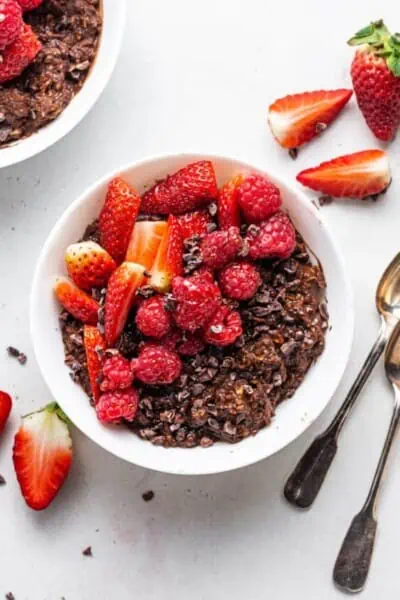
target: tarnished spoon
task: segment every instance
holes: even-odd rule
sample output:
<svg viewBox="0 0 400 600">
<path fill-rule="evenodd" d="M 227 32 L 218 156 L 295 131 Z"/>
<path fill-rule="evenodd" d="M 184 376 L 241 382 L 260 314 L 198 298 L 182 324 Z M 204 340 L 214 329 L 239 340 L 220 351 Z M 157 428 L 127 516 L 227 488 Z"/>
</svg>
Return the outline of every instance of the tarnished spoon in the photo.
<svg viewBox="0 0 400 600">
<path fill-rule="evenodd" d="M 372 556 L 377 526 L 376 513 L 376 501 L 388 457 L 400 423 L 400 323 L 398 323 L 391 336 L 385 352 L 385 366 L 386 374 L 394 389 L 394 403 L 392 417 L 377 468 L 366 500 L 361 510 L 352 520 L 336 561 L 333 574 L 334 581 L 339 588 L 347 592 L 358 592 L 362 590 L 365 584 L 368 574 Z"/>
<path fill-rule="evenodd" d="M 400 252 L 395 257 L 383 274 L 379 282 L 376 293 L 376 306 L 381 318 L 381 322 L 378 337 L 345 400 L 328 428 L 314 440 L 301 459 L 288 479 L 284 489 L 285 498 L 292 504 L 301 508 L 307 508 L 311 506 L 317 496 L 336 453 L 338 445 L 337 443 L 340 432 L 369 376 L 381 355 L 385 347 L 390 334 L 400 317 Z"/>
</svg>

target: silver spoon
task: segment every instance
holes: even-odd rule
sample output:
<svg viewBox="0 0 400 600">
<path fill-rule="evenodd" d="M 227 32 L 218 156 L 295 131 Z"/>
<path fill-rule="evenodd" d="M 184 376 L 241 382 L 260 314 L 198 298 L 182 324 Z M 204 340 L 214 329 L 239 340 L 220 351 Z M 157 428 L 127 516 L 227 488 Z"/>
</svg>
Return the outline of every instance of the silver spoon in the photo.
<svg viewBox="0 0 400 600">
<path fill-rule="evenodd" d="M 381 355 L 385 347 L 390 334 L 400 316 L 400 252 L 394 258 L 383 274 L 379 282 L 376 293 L 376 305 L 381 321 L 378 337 L 345 400 L 328 428 L 315 439 L 300 460 L 287 481 L 284 490 L 284 497 L 292 504 L 301 508 L 307 508 L 311 506 L 316 498 L 337 452 L 339 434 L 369 376 Z"/>
<path fill-rule="evenodd" d="M 361 510 L 352 521 L 342 545 L 334 567 L 333 578 L 337 586 L 342 590 L 348 592 L 358 592 L 362 590 L 365 584 L 368 574 L 372 556 L 377 527 L 376 512 L 376 501 L 388 457 L 400 423 L 400 323 L 398 323 L 389 341 L 385 354 L 385 366 L 386 374 L 394 389 L 394 406 L 391 420 L 382 451 L 373 480 L 365 502 Z"/>
</svg>

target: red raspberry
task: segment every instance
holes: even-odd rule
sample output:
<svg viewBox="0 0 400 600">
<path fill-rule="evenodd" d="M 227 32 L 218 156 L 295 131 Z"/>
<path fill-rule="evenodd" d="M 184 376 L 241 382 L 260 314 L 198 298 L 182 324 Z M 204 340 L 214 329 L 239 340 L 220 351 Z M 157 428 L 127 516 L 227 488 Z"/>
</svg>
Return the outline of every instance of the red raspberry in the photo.
<svg viewBox="0 0 400 600">
<path fill-rule="evenodd" d="M 182 338 L 182 332 L 181 332 L 176 329 L 171 331 L 165 336 L 159 342 L 161 346 L 167 348 L 168 350 L 175 351 L 178 344 L 181 342 Z"/>
<path fill-rule="evenodd" d="M 0 0 L 0 51 L 4 50 L 4 49 L 16 40 L 20 34 L 23 26 L 22 13 L 21 7 L 16 0 Z"/>
<path fill-rule="evenodd" d="M 0 85 L 20 75 L 30 63 L 32 63 L 42 46 L 36 35 L 28 25 L 24 24 L 22 31 L 15 41 L 7 47 L 2 53 L 2 59 L 0 62 Z"/>
<path fill-rule="evenodd" d="M 189 333 L 185 335 L 185 339 L 180 343 L 178 344 L 177 349 L 178 353 L 184 356 L 194 356 L 203 351 L 205 347 L 205 344 L 202 338 L 196 335 Z"/>
<path fill-rule="evenodd" d="M 18 0 L 18 1 L 24 12 L 33 10 L 35 9 L 42 4 L 43 0 Z"/>
<path fill-rule="evenodd" d="M 236 300 L 248 300 L 256 294 L 257 290 L 261 284 L 261 277 L 257 268 L 254 264 L 246 261 L 243 261 L 230 264 L 221 271 L 219 275 L 219 283 L 223 295 Z"/>
<path fill-rule="evenodd" d="M 263 223 L 254 231 L 250 227 L 246 238 L 249 248 L 249 255 L 252 259 L 271 258 L 287 259 L 293 252 L 296 244 L 296 237 L 295 230 L 288 216 L 284 212 L 279 212 Z"/>
<path fill-rule="evenodd" d="M 181 372 L 182 364 L 180 359 L 177 353 L 159 345 L 155 344 L 143 344 L 140 351 L 138 358 L 132 361 L 132 365 L 135 377 L 144 383 L 149 384 L 169 384 L 178 378 Z"/>
<path fill-rule="evenodd" d="M 136 390 L 132 387 L 128 389 L 105 393 L 100 398 L 96 406 L 96 413 L 98 418 L 101 422 L 106 424 L 111 423 L 117 424 L 124 420 L 131 422 L 134 420 L 138 409 L 138 395 Z"/>
<path fill-rule="evenodd" d="M 221 305 L 206 326 L 204 336 L 207 343 L 218 346 L 226 346 L 234 343 L 238 337 L 242 335 L 243 331 L 241 318 L 239 313 L 231 310 L 228 306 Z"/>
<path fill-rule="evenodd" d="M 174 318 L 179 328 L 193 332 L 203 326 L 214 313 L 219 303 L 220 295 L 220 291 L 217 285 L 208 280 L 209 275 L 200 274 L 189 278 L 175 277 L 172 284 L 173 295 L 177 303 L 174 313 Z"/>
<path fill-rule="evenodd" d="M 171 327 L 171 320 L 170 313 L 166 310 L 163 296 L 155 296 L 147 299 L 143 300 L 136 314 L 136 323 L 137 327 L 144 335 L 158 339 L 159 339 L 167 335 Z"/>
<path fill-rule="evenodd" d="M 245 218 L 248 223 L 259 223 L 266 219 L 279 210 L 282 204 L 280 189 L 276 186 L 265 177 L 256 173 L 254 173 L 247 176 L 244 181 L 239 187 L 237 193 L 237 200 Z"/>
<path fill-rule="evenodd" d="M 132 385 L 133 379 L 133 374 L 130 361 L 118 354 L 105 360 L 102 371 L 104 378 L 100 385 L 100 388 L 103 392 L 119 390 L 128 388 Z"/>
<path fill-rule="evenodd" d="M 235 258 L 242 248 L 243 242 L 240 236 L 239 228 L 235 227 L 229 227 L 227 230 L 213 232 L 205 236 L 201 243 L 201 252 L 204 265 L 213 269 L 219 269 L 223 267 Z"/>
</svg>

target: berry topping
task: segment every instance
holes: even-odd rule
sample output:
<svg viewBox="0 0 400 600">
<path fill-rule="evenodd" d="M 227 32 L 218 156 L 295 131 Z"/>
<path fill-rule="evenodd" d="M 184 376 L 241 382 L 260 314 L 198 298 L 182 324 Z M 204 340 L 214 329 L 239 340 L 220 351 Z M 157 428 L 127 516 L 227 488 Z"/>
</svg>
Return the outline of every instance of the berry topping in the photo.
<svg viewBox="0 0 400 600">
<path fill-rule="evenodd" d="M 263 221 L 279 210 L 282 204 L 281 196 L 279 188 L 264 176 L 256 173 L 252 173 L 247 176 L 239 187 L 237 193 L 237 200 L 247 223 L 259 223 Z"/>
<path fill-rule="evenodd" d="M 249 228 L 246 238 L 249 249 L 249 255 L 251 259 L 274 258 L 287 259 L 295 249 L 296 241 L 296 237 L 295 230 L 288 216 L 282 212 L 278 212 L 267 221 L 254 229 Z"/>
<path fill-rule="evenodd" d="M 238 254 L 242 248 L 243 242 L 241 238 L 239 229 L 236 227 L 229 227 L 228 229 L 221 231 L 216 231 L 206 235 L 201 243 L 201 253 L 204 265 L 212 269 L 220 269 L 234 259 Z"/>
<path fill-rule="evenodd" d="M 31 64 L 43 46 L 29 25 L 24 24 L 22 31 L 13 43 L 7 46 L 1 55 L 0 70 L 0 85 L 13 79 L 21 74 L 29 64 Z"/>
<path fill-rule="evenodd" d="M 135 377 L 144 383 L 149 384 L 170 384 L 178 378 L 181 372 L 182 364 L 180 359 L 176 352 L 155 344 L 144 344 L 141 349 L 138 357 L 132 361 L 132 365 Z"/>
<path fill-rule="evenodd" d="M 146 270 L 150 270 L 155 260 L 159 246 L 167 230 L 167 221 L 140 221 L 135 224 L 129 244 L 126 256 L 127 261 L 136 263 L 144 266 Z"/>
<path fill-rule="evenodd" d="M 105 392 L 125 389 L 131 387 L 133 380 L 133 374 L 130 361 L 118 354 L 105 359 L 102 371 L 104 378 L 100 385 L 101 391 Z"/>
<path fill-rule="evenodd" d="M 136 390 L 132 387 L 127 389 L 104 393 L 96 406 L 96 413 L 99 421 L 105 424 L 118 424 L 124 420 L 131 422 L 134 420 L 138 409 L 138 395 Z"/>
<path fill-rule="evenodd" d="M 255 295 L 262 281 L 258 269 L 253 263 L 246 261 L 233 263 L 225 267 L 219 274 L 219 284 L 223 295 L 236 300 L 249 300 Z"/>
<path fill-rule="evenodd" d="M 226 229 L 232 226 L 240 227 L 241 223 L 241 219 L 240 210 L 237 199 L 237 192 L 238 186 L 242 183 L 244 179 L 243 175 L 238 174 L 222 186 L 219 194 L 217 206 L 218 208 L 218 221 L 220 229 Z"/>
<path fill-rule="evenodd" d="M 22 13 L 21 7 L 16 0 L 0 0 L 0 51 L 2 51 L 16 40 L 20 34 L 23 26 Z"/>
<path fill-rule="evenodd" d="M 176 301 L 176 308 L 173 314 L 176 322 L 179 328 L 193 332 L 201 327 L 208 321 L 215 311 L 218 306 L 220 298 L 220 291 L 217 285 L 211 282 L 202 275 L 196 275 L 189 278 L 178 277 L 174 278 L 172 287 L 174 297 Z"/>
<path fill-rule="evenodd" d="M 102 355 L 106 348 L 104 337 L 97 328 L 97 327 L 85 325 L 84 328 L 84 345 L 86 356 L 87 367 L 89 376 L 92 397 L 95 404 L 98 402 L 100 395 L 100 387 L 99 382 L 102 371 Z"/>
<path fill-rule="evenodd" d="M 58 278 L 54 286 L 54 290 L 58 300 L 65 309 L 78 320 L 90 325 L 96 325 L 98 320 L 99 303 L 90 296 L 82 291 L 70 281 L 65 278 Z"/>
<path fill-rule="evenodd" d="M 70 277 L 78 287 L 84 290 L 90 290 L 94 287 L 103 287 L 107 282 L 112 273 L 116 268 L 116 263 L 108 253 L 98 244 L 92 241 L 87 241 L 70 245 L 67 249 L 65 257 L 66 266 Z"/>
<path fill-rule="evenodd" d="M 33 10 L 40 6 L 42 4 L 43 0 L 18 0 L 18 2 L 22 8 L 23 11 L 25 12 Z"/>
<path fill-rule="evenodd" d="M 184 241 L 189 238 L 196 235 L 202 235 L 207 233 L 208 226 L 213 222 L 210 213 L 206 208 L 201 210 L 187 213 L 179 216 L 178 220 L 181 230 L 182 237 Z"/>
<path fill-rule="evenodd" d="M 142 212 L 146 214 L 172 214 L 177 215 L 197 209 L 202 207 L 209 203 L 218 196 L 218 191 L 214 169 L 213 165 L 211 161 L 198 161 L 184 167 L 177 172 L 158 183 L 152 188 L 144 194 L 142 201 Z"/>
<path fill-rule="evenodd" d="M 171 318 L 170 314 L 165 307 L 165 299 L 161 296 L 156 296 L 143 300 L 136 314 L 136 324 L 138 329 L 146 336 L 158 339 L 167 335 L 171 327 Z"/>
<path fill-rule="evenodd" d="M 0 434 L 4 429 L 10 413 L 12 408 L 12 401 L 11 397 L 6 393 L 0 390 Z"/>
<path fill-rule="evenodd" d="M 233 344 L 243 333 L 241 317 L 237 311 L 233 311 L 227 306 L 221 305 L 207 324 L 204 334 L 205 341 L 213 345 L 222 347 Z"/>
<path fill-rule="evenodd" d="M 195 334 L 185 333 L 184 337 L 180 343 L 178 343 L 177 348 L 178 353 L 184 356 L 194 356 L 199 353 L 203 351 L 205 347 L 205 343 L 202 337 Z"/>
<path fill-rule="evenodd" d="M 161 292 L 167 292 L 171 285 L 173 277 L 182 273 L 183 265 L 183 243 L 181 229 L 177 217 L 170 215 L 168 220 L 167 227 L 158 249 L 154 262 L 150 271 L 150 285 L 155 289 Z"/>
</svg>

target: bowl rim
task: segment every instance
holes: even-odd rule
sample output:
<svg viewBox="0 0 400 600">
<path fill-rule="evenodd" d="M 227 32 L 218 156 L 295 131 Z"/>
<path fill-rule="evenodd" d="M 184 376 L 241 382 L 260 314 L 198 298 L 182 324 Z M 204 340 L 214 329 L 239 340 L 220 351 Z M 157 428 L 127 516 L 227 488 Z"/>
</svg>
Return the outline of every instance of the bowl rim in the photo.
<svg viewBox="0 0 400 600">
<path fill-rule="evenodd" d="M 76 127 L 90 111 L 101 96 L 111 77 L 117 62 L 123 39 L 126 20 L 127 0 L 119 0 L 115 2 L 111 0 L 102 0 L 103 21 L 98 48 L 94 62 L 82 87 L 62 112 L 57 118 L 29 136 L 0 149 L 0 169 L 20 163 L 41 153 L 62 139 Z"/>
<path fill-rule="evenodd" d="M 182 475 L 210 475 L 236 470 L 273 456 L 288 446 L 303 434 L 321 415 L 328 406 L 342 379 L 349 361 L 353 341 L 355 321 L 354 296 L 343 255 L 320 212 L 302 190 L 287 182 L 273 170 L 267 170 L 261 165 L 238 156 L 230 156 L 208 152 L 188 151 L 178 153 L 166 153 L 149 156 L 133 162 L 129 162 L 109 172 L 89 186 L 73 201 L 56 221 L 43 246 L 36 265 L 31 288 L 29 307 L 30 332 L 35 356 L 45 383 L 55 399 L 56 395 L 46 375 L 46 367 L 43 363 L 38 341 L 40 333 L 36 325 L 36 315 L 39 308 L 39 291 L 42 268 L 46 260 L 49 249 L 57 239 L 70 215 L 94 193 L 109 182 L 114 177 L 126 171 L 131 171 L 151 163 L 168 160 L 185 160 L 189 162 L 197 160 L 225 161 L 238 162 L 250 169 L 257 170 L 268 175 L 298 198 L 313 215 L 322 228 L 340 267 L 342 279 L 344 283 L 343 297 L 346 297 L 345 326 L 346 337 L 343 341 L 342 351 L 338 359 L 340 363 L 336 378 L 326 390 L 326 402 L 321 404 L 297 429 L 280 447 L 264 454 L 259 452 L 255 457 L 252 453 L 237 454 L 232 464 L 227 464 L 216 469 L 210 464 L 206 467 L 200 467 L 194 463 L 189 470 L 171 466 L 153 464 L 157 461 L 146 460 L 146 453 L 136 456 L 134 460 L 112 447 L 112 445 L 99 440 L 81 424 L 72 421 L 76 427 L 97 445 L 119 458 L 129 463 L 160 472 Z M 190 453 L 190 449 L 175 448 L 171 449 L 161 449 L 166 452 L 170 451 Z M 64 408 L 62 399 L 59 403 L 68 416 L 68 407 Z M 210 452 L 213 448 L 204 450 Z"/>
</svg>

